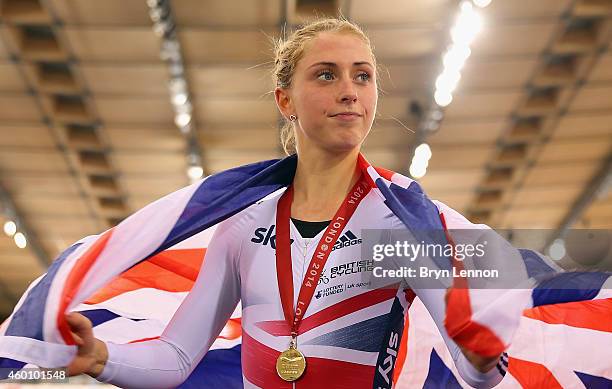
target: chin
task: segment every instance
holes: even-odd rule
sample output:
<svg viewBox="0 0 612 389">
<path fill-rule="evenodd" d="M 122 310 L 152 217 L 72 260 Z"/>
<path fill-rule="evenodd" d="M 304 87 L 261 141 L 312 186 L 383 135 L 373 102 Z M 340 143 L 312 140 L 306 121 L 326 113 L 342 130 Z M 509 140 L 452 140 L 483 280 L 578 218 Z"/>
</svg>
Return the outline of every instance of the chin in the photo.
<svg viewBox="0 0 612 389">
<path fill-rule="evenodd" d="M 344 153 L 352 151 L 361 147 L 362 139 L 357 137 L 353 138 L 349 137 L 343 139 L 339 139 L 332 142 L 328 142 L 325 146 L 326 150 L 337 153 Z"/>
</svg>

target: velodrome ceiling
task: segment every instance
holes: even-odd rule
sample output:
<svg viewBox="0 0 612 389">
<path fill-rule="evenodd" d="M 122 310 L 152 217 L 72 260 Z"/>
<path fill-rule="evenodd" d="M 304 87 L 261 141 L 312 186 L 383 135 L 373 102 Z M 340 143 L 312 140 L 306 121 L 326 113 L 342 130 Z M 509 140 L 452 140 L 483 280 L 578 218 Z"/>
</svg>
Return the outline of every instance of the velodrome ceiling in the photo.
<svg viewBox="0 0 612 389">
<path fill-rule="evenodd" d="M 227 1 L 209 0 L 171 0 L 171 4 L 193 109 L 191 123 L 206 175 L 241 164 L 282 156 L 277 136 L 279 119 L 270 90 L 271 37 L 279 36 L 283 24 L 296 25 L 316 7 L 319 14 L 339 9 L 345 16 L 363 25 L 372 39 L 381 69 L 382 93 L 377 121 L 364 150 L 370 162 L 407 174 L 417 139 L 425 139 L 433 151 L 426 174 L 420 181 L 430 196 L 445 202 L 471 218 L 501 228 L 612 228 L 612 196 L 609 190 L 612 141 L 612 63 L 611 40 L 612 0 L 495 0 L 480 12 L 485 22 L 462 71 L 462 77 L 436 131 L 419 132 L 434 101 L 433 95 L 459 2 L 448 0 L 342 0 L 338 1 L 264 0 Z M 0 0 L 0 187 L 28 233 L 28 248 L 20 249 L 5 235 L 0 236 L 0 317 L 8 313 L 31 280 L 42 273 L 58 252 L 83 236 L 98 233 L 148 203 L 189 183 L 186 139 L 177 127 L 168 88 L 169 68 L 160 57 L 161 39 L 153 30 L 147 0 Z M 11 215 L 0 215 L 2 223 Z"/>
</svg>

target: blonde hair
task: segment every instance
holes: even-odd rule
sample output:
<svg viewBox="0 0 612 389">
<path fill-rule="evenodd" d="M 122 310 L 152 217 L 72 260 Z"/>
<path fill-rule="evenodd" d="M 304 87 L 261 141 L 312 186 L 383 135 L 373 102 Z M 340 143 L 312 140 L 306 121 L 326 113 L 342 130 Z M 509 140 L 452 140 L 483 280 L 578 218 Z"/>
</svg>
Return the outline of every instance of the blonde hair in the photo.
<svg viewBox="0 0 612 389">
<path fill-rule="evenodd" d="M 275 41 L 275 48 L 274 52 L 275 56 L 273 75 L 276 86 L 282 88 L 290 88 L 297 64 L 303 56 L 306 44 L 322 32 L 345 33 L 354 35 L 362 40 L 368 47 L 376 67 L 376 61 L 369 38 L 367 36 L 359 26 L 343 18 L 326 18 L 312 21 L 293 32 L 289 37 Z M 281 143 L 286 154 L 288 155 L 296 153 L 296 145 L 294 129 L 291 122 L 283 117 L 284 121 L 280 133 Z"/>
</svg>

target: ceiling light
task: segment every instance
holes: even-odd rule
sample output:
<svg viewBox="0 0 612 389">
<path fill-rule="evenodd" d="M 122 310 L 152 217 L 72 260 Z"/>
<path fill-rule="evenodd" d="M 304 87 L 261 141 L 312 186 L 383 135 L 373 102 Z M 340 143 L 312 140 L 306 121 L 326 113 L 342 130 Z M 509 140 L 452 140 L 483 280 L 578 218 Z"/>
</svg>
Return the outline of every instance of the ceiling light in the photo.
<svg viewBox="0 0 612 389">
<path fill-rule="evenodd" d="M 479 7 L 482 8 L 486 7 L 493 1 L 491 0 L 473 0 L 474 4 Z"/>
<path fill-rule="evenodd" d="M 561 259 L 565 256 L 566 252 L 565 245 L 564 241 L 561 239 L 555 239 L 555 241 L 553 242 L 549 248 L 549 255 L 552 259 L 557 261 Z"/>
<path fill-rule="evenodd" d="M 445 107 L 449 105 L 452 102 L 453 98 L 451 93 L 447 91 L 436 90 L 434 97 L 436 104 L 437 104 L 441 107 Z"/>
<path fill-rule="evenodd" d="M 415 156 L 417 156 L 425 160 L 429 160 L 432 156 L 432 152 L 430 146 L 426 143 L 421 143 L 415 150 Z"/>
<path fill-rule="evenodd" d="M 471 55 L 471 51 L 469 47 L 464 45 L 459 45 L 455 44 L 444 54 L 443 59 L 443 64 L 446 69 L 460 71 L 468 57 Z"/>
<path fill-rule="evenodd" d="M 26 238 L 24 234 L 20 232 L 18 232 L 13 236 L 16 246 L 22 249 L 26 247 L 27 246 L 27 242 Z"/>
<path fill-rule="evenodd" d="M 180 78 L 174 78 L 169 82 L 169 86 L 170 90 L 174 93 L 180 93 L 185 91 L 187 87 L 186 82 L 184 79 Z"/>
<path fill-rule="evenodd" d="M 472 5 L 469 0 L 465 0 L 461 2 L 460 6 L 461 12 L 468 12 L 472 10 Z"/>
<path fill-rule="evenodd" d="M 426 173 L 426 167 L 424 166 L 420 166 L 413 164 L 410 167 L 409 171 L 412 177 L 416 178 L 417 179 L 422 178 Z"/>
<path fill-rule="evenodd" d="M 17 232 L 17 227 L 15 222 L 11 220 L 8 221 L 4 223 L 4 230 L 5 234 L 11 237 Z"/>
<path fill-rule="evenodd" d="M 177 106 L 186 104 L 188 99 L 187 94 L 185 93 L 177 93 L 172 96 L 172 101 L 173 105 Z"/>
<path fill-rule="evenodd" d="M 451 93 L 455 90 L 462 75 L 457 71 L 445 69 L 437 78 L 435 84 L 437 90 L 444 91 Z"/>
<path fill-rule="evenodd" d="M 175 116 L 175 124 L 179 127 L 184 127 L 188 125 L 191 121 L 192 117 L 191 118 L 191 114 L 185 112 L 181 113 L 180 113 Z"/>
<path fill-rule="evenodd" d="M 454 43 L 461 45 L 469 46 L 482 27 L 482 20 L 479 14 L 473 11 L 470 5 L 470 9 L 462 8 L 462 12 L 460 13 L 454 26 L 451 30 L 451 36 Z"/>
<path fill-rule="evenodd" d="M 414 155 L 411 164 L 411 166 L 414 166 L 418 168 L 427 168 L 429 160 L 417 155 Z"/>
<path fill-rule="evenodd" d="M 187 170 L 187 174 L 189 178 L 193 181 L 197 180 L 201 178 L 202 178 L 204 172 L 202 167 L 201 166 L 193 165 L 195 166 L 190 166 Z"/>
</svg>

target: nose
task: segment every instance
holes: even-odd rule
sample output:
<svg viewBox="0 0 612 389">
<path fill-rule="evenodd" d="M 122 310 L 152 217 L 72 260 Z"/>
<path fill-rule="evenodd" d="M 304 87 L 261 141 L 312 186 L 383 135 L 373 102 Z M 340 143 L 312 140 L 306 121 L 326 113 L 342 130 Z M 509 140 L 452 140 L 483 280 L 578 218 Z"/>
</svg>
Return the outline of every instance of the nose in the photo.
<svg viewBox="0 0 612 389">
<path fill-rule="evenodd" d="M 356 103 L 358 99 L 357 91 L 355 86 L 352 80 L 347 80 L 341 83 L 341 88 L 339 96 L 341 102 L 345 104 L 349 104 Z"/>
</svg>

